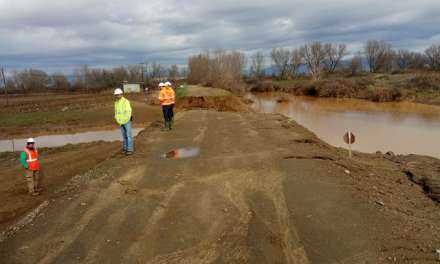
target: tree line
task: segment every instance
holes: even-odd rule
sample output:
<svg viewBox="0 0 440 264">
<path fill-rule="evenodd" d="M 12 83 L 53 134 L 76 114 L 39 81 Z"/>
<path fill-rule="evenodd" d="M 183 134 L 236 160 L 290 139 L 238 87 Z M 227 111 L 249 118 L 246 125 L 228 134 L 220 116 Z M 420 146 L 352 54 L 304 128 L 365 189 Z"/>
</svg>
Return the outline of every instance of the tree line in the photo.
<svg viewBox="0 0 440 264">
<path fill-rule="evenodd" d="M 324 43 L 319 41 L 306 44 L 298 48 L 290 49 L 281 47 L 272 49 L 270 53 L 270 64 L 273 71 L 273 76 L 280 80 L 293 79 L 301 75 L 309 75 L 316 80 L 320 79 L 325 75 L 329 75 L 341 70 L 354 76 L 363 71 L 374 73 L 382 73 L 403 72 L 409 70 L 440 70 L 440 45 L 432 45 L 423 52 L 416 52 L 405 49 L 394 49 L 390 43 L 378 40 L 369 40 L 364 45 L 363 49 L 353 54 L 348 53 L 346 43 Z M 266 77 L 266 56 L 261 50 L 250 55 L 248 60 L 243 52 L 218 50 L 213 52 L 206 52 L 190 57 L 188 61 L 188 82 L 193 83 L 234 89 L 234 86 L 239 86 L 244 77 L 259 79 Z M 244 68 L 249 65 L 248 71 Z"/>
<path fill-rule="evenodd" d="M 181 69 L 176 65 L 166 67 L 158 63 L 148 63 L 117 67 L 112 69 L 93 68 L 86 66 L 75 69 L 73 75 L 68 77 L 62 73 L 49 74 L 44 71 L 36 69 L 27 69 L 19 71 L 12 71 L 6 81 L 6 88 L 10 91 L 28 92 L 33 91 L 64 90 L 96 91 L 120 86 L 123 81 L 134 82 L 144 82 L 147 86 L 163 78 L 174 80 L 182 77 L 187 79 L 189 83 L 233 89 L 239 89 L 243 87 L 243 81 L 244 77 L 256 80 L 266 77 L 267 59 L 263 51 L 258 51 L 247 57 L 243 52 L 219 50 L 208 51 L 189 57 L 188 62 L 188 68 Z M 382 73 L 403 72 L 409 70 L 433 70 L 440 71 L 440 44 L 430 46 L 423 52 L 417 52 L 404 49 L 394 49 L 391 44 L 380 40 L 368 40 L 361 50 L 351 55 L 348 51 L 345 43 L 324 43 L 319 41 L 305 44 L 297 48 L 291 49 L 281 47 L 272 49 L 269 55 L 273 77 L 282 80 L 294 79 L 301 75 L 309 75 L 316 80 L 339 71 L 347 72 L 352 75 L 356 75 L 361 72 Z"/>
<path fill-rule="evenodd" d="M 67 76 L 63 73 L 59 72 L 49 74 L 43 70 L 35 69 L 13 70 L 6 79 L 6 87 L 8 91 L 25 93 L 27 92 L 50 91 L 98 91 L 109 88 L 120 87 L 123 82 L 138 83 L 144 83 L 147 85 L 151 85 L 161 79 L 166 77 L 175 80 L 185 75 L 185 69 L 181 69 L 176 65 L 166 67 L 159 63 L 143 64 L 116 67 L 111 69 L 97 68 L 92 68 L 86 65 L 73 71 L 73 75 Z"/>
<path fill-rule="evenodd" d="M 376 40 L 369 40 L 364 45 L 363 50 L 359 51 L 352 55 L 350 59 L 344 60 L 349 54 L 346 44 L 340 43 L 331 43 L 313 42 L 292 50 L 281 48 L 274 48 L 270 55 L 273 67 L 276 71 L 278 78 L 284 80 L 295 77 L 300 73 L 299 68 L 304 66 L 308 73 L 315 79 L 320 79 L 323 74 L 331 74 L 338 70 L 348 70 L 353 76 L 362 71 L 367 71 L 373 73 L 384 73 L 401 72 L 409 70 L 440 70 L 440 45 L 432 45 L 423 52 L 416 52 L 405 49 L 394 49 L 391 44 L 384 41 Z M 261 68 L 262 59 L 256 60 L 261 56 L 260 52 L 256 52 L 252 57 L 252 64 L 251 69 L 256 69 Z M 255 77 L 261 77 L 261 72 L 251 70 L 251 74 Z"/>
</svg>

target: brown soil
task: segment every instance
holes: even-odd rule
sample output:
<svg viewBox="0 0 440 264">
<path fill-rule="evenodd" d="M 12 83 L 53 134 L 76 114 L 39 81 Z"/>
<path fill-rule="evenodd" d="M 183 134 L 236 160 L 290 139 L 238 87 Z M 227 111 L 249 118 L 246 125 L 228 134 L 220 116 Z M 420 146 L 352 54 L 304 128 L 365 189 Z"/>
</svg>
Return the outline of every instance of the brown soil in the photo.
<svg viewBox="0 0 440 264">
<path fill-rule="evenodd" d="M 98 143 L 72 145 L 60 148 L 48 149 L 40 149 L 42 163 L 43 183 L 44 190 L 41 196 L 35 197 L 28 195 L 27 190 L 27 186 L 24 177 L 24 172 L 19 163 L 19 153 L 14 153 L 2 154 L 0 161 L 0 199 L 2 202 L 0 206 L 0 230 L 4 228 L 46 200 L 54 198 L 61 195 L 60 191 L 73 176 L 82 174 L 95 167 L 103 161 L 108 159 L 113 156 L 120 150 L 120 143 L 106 143 L 102 142 Z"/>
<path fill-rule="evenodd" d="M 353 160 L 348 158 L 346 150 L 332 147 L 318 139 L 315 135 L 293 121 L 279 115 L 205 110 L 190 110 L 177 113 L 173 132 L 161 132 L 155 123 L 136 137 L 137 152 L 132 157 L 112 156 L 112 144 L 106 144 L 108 156 L 97 167 L 79 176 L 78 184 L 71 185 L 58 195 L 51 196 L 50 205 L 34 221 L 0 244 L 0 257 L 4 263 L 260 263 L 438 263 L 435 251 L 440 247 L 440 205 L 427 196 L 424 189 L 410 179 L 402 164 L 386 155 L 372 155 L 355 152 Z M 227 110 L 229 100 L 188 98 L 181 101 L 181 107 Z M 201 151 L 198 157 L 180 160 L 161 159 L 160 155 L 178 147 L 199 147 Z M 73 156 L 81 163 L 85 153 L 81 147 L 81 156 L 73 154 L 51 161 L 58 166 Z M 5 157 L 4 164 L 16 162 Z"/>
<path fill-rule="evenodd" d="M 177 111 L 187 110 L 194 109 L 209 109 L 219 111 L 247 112 L 251 111 L 250 110 L 249 106 L 244 103 L 241 99 L 235 96 L 210 97 L 210 96 L 195 96 L 191 97 L 185 97 L 178 101 L 176 107 Z"/>
</svg>

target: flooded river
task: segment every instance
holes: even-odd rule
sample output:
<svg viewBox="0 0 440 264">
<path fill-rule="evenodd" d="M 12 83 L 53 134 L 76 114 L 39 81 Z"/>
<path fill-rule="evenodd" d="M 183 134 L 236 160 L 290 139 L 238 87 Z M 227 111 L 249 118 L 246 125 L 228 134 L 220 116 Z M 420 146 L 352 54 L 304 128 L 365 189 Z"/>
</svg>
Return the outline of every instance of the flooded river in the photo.
<svg viewBox="0 0 440 264">
<path fill-rule="evenodd" d="M 250 94 L 246 97 L 253 101 L 252 108 L 259 112 L 272 113 L 279 113 L 292 118 L 300 124 L 314 132 L 318 137 L 332 145 L 345 148 L 342 138 L 347 129 L 355 133 L 357 142 L 353 145 L 353 149 L 365 152 L 375 152 L 379 150 L 383 152 L 392 151 L 398 154 L 417 154 L 433 156 L 440 158 L 440 107 L 406 102 L 390 103 L 375 103 L 363 100 L 323 98 L 299 97 L 287 94 L 272 93 Z"/>
<path fill-rule="evenodd" d="M 121 133 L 119 129 L 115 130 L 105 131 L 94 131 L 74 134 L 52 135 L 36 137 L 37 147 L 41 148 L 46 147 L 58 147 L 70 144 L 88 143 L 98 141 L 105 141 L 109 142 L 114 141 L 122 141 Z M 13 140 L 0 140 L 0 152 L 11 151 L 15 148 L 15 151 L 23 149 L 25 145 L 26 139 L 15 139 Z M 133 136 L 136 136 L 142 129 L 138 128 L 133 128 Z"/>
</svg>

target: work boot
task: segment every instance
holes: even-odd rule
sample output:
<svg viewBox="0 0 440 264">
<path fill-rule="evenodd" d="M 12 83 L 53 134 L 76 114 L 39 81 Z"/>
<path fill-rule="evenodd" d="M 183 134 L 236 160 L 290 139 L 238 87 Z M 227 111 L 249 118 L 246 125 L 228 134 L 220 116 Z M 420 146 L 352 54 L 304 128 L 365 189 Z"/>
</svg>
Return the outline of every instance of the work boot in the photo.
<svg viewBox="0 0 440 264">
<path fill-rule="evenodd" d="M 169 129 L 168 123 L 166 120 L 164 126 L 162 129 L 162 131 L 168 131 Z"/>
<path fill-rule="evenodd" d="M 32 196 L 39 196 L 40 194 L 40 193 L 35 191 L 35 192 L 29 194 Z"/>
<path fill-rule="evenodd" d="M 172 130 L 172 122 L 168 122 L 168 130 Z"/>
<path fill-rule="evenodd" d="M 128 156 L 133 155 L 133 151 L 127 151 L 126 154 Z"/>
</svg>

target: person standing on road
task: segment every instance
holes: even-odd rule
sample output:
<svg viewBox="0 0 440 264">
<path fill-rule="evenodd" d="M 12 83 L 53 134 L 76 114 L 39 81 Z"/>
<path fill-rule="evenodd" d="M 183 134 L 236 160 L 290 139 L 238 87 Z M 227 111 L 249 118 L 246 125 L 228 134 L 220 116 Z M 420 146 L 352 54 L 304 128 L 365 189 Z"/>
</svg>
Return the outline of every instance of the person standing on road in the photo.
<svg viewBox="0 0 440 264">
<path fill-rule="evenodd" d="M 122 89 L 118 88 L 114 90 L 115 100 L 116 98 L 115 105 L 115 119 L 119 126 L 120 126 L 123 139 L 123 153 L 129 155 L 133 154 L 134 148 L 133 144 L 132 131 L 132 110 L 130 102 L 124 96 L 123 98 L 123 93 Z"/>
<path fill-rule="evenodd" d="M 24 150 L 21 154 L 20 161 L 25 170 L 25 178 L 27 183 L 28 189 L 29 194 L 33 196 L 38 196 L 42 190 L 41 185 L 40 163 L 38 157 L 38 152 L 35 146 L 35 141 L 33 138 L 29 138 L 26 143 L 26 146 Z"/>
<path fill-rule="evenodd" d="M 165 84 L 161 83 L 159 85 L 160 89 L 159 96 L 159 100 L 162 107 L 164 118 L 164 127 L 163 131 L 172 130 L 173 108 L 172 108 L 175 102 L 175 94 L 174 90 L 170 87 L 167 87 Z"/>
<path fill-rule="evenodd" d="M 174 111 L 175 101 L 171 106 L 171 125 L 175 124 L 174 123 Z M 167 81 L 165 84 L 166 87 L 173 89 L 175 95 L 175 92 L 172 86 L 171 82 Z"/>
</svg>

